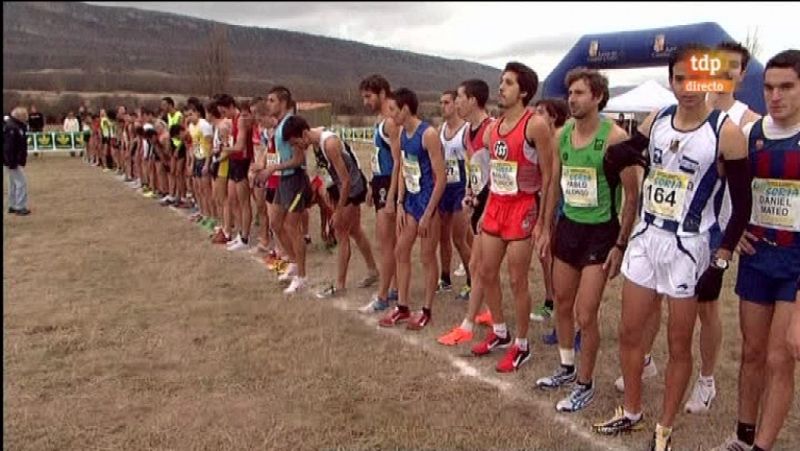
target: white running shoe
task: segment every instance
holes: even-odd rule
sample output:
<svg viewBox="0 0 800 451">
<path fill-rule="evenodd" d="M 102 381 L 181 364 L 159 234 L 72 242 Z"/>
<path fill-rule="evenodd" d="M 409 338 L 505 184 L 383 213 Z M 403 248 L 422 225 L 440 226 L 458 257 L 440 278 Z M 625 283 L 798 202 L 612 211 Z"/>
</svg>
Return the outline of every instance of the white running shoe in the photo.
<svg viewBox="0 0 800 451">
<path fill-rule="evenodd" d="M 227 245 L 227 250 L 230 251 L 235 251 L 244 250 L 248 248 L 248 244 L 244 243 L 242 240 L 240 235 L 237 235 L 236 239 L 234 239 L 231 243 Z"/>
<path fill-rule="evenodd" d="M 656 376 L 659 373 L 653 359 L 651 355 L 648 363 L 644 367 L 642 375 L 642 380 Z M 621 375 L 615 382 L 615 386 L 618 391 L 624 393 L 624 383 L 623 378 Z"/>
<path fill-rule="evenodd" d="M 466 276 L 466 271 L 463 263 L 461 263 L 458 268 L 454 271 L 454 276 L 458 277 L 462 277 Z"/>
<path fill-rule="evenodd" d="M 698 414 L 708 412 L 712 402 L 716 395 L 715 385 L 713 379 L 710 385 L 702 381 L 698 378 L 696 382 L 690 398 L 685 405 L 685 411 L 689 413 Z"/>
<path fill-rule="evenodd" d="M 297 267 L 296 263 L 289 263 L 286 270 L 278 276 L 278 281 L 283 282 L 292 280 L 297 273 Z"/>
<path fill-rule="evenodd" d="M 304 277 L 297 276 L 293 276 L 292 280 L 290 285 L 282 292 L 287 295 L 291 295 L 304 288 L 305 288 L 307 279 Z"/>
</svg>

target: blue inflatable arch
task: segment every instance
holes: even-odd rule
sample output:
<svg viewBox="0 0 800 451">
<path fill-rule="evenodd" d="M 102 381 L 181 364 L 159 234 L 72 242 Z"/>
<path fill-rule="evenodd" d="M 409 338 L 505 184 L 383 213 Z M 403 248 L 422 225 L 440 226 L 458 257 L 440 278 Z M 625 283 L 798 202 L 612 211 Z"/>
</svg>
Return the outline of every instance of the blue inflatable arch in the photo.
<svg viewBox="0 0 800 451">
<path fill-rule="evenodd" d="M 689 25 L 634 31 L 589 35 L 583 35 L 546 79 L 543 88 L 543 97 L 566 98 L 567 90 L 564 84 L 566 73 L 574 67 L 585 67 L 593 69 L 624 69 L 663 66 L 667 65 L 670 53 L 679 46 L 690 43 L 697 43 L 713 46 L 725 41 L 734 41 L 718 24 L 710 22 Z M 763 64 L 751 57 L 744 80 L 735 94 L 735 98 L 749 105 L 751 109 L 760 114 L 765 115 L 766 111 L 763 95 Z M 666 69 L 664 79 L 668 78 Z"/>
</svg>

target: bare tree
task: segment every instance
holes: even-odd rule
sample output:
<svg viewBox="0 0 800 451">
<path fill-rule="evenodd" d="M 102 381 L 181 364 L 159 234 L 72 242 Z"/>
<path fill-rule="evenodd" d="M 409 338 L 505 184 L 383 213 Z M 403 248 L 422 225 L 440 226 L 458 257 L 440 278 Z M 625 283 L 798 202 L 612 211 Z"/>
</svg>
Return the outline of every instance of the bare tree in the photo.
<svg viewBox="0 0 800 451">
<path fill-rule="evenodd" d="M 759 36 L 758 27 L 756 26 L 752 33 L 749 29 L 744 46 L 748 49 L 753 59 L 754 58 L 758 58 L 762 50 L 761 45 L 759 40 Z"/>
<path fill-rule="evenodd" d="M 208 35 L 208 39 L 204 47 L 199 51 L 198 78 L 199 84 L 198 91 L 204 93 L 210 97 L 216 94 L 226 92 L 230 79 L 230 75 L 231 69 L 227 27 L 222 24 L 215 24 Z"/>
</svg>

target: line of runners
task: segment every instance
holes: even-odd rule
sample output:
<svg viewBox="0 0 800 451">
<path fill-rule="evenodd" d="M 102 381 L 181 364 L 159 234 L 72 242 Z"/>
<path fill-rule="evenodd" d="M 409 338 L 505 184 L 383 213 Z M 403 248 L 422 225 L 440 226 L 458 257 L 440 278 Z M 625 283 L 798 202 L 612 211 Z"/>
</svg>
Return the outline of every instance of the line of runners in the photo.
<svg viewBox="0 0 800 451">
<path fill-rule="evenodd" d="M 122 178 L 163 204 L 189 208 L 186 194 L 190 191 L 196 212 L 190 217 L 213 232 L 210 240 L 232 251 L 250 248 L 251 224 L 257 216 L 257 243 L 250 251 L 266 253 L 265 261 L 292 294 L 307 286 L 308 209 L 315 204 L 320 208 L 323 241 L 338 248 L 336 280 L 315 295 L 321 298 L 336 296 L 346 289 L 352 237 L 369 270 L 359 287 L 377 286 L 377 292 L 361 312 L 384 314 L 378 325 L 419 330 L 429 325 L 436 293 L 451 289 L 452 246 L 464 262 L 467 284 L 456 297 L 468 301 L 463 322 L 438 338 L 440 344 L 453 346 L 473 341 L 478 323 L 491 327 L 471 351 L 479 357 L 506 348 L 495 369 L 512 373 L 530 360 L 529 321 L 554 315 L 560 362 L 555 371 L 536 380 L 536 386 L 548 390 L 571 386 L 569 394 L 555 404 L 559 412 L 576 412 L 591 404 L 595 394 L 594 371 L 600 342 L 598 311 L 607 281 L 624 274 L 619 342 L 622 376 L 614 383 L 625 399 L 610 419 L 593 425 L 598 434 L 614 434 L 643 428 L 642 379 L 658 374 L 650 350 L 659 327 L 662 299 L 668 304 L 668 357 L 663 405 L 650 446 L 658 451 L 671 448 L 673 426 L 693 371 L 692 340 L 696 318 L 700 318 L 701 371 L 683 411 L 707 412 L 716 394 L 714 375 L 722 334 L 717 298 L 734 250 L 741 254 L 735 292 L 740 298 L 741 361 L 736 432 L 719 450 L 771 449 L 793 402 L 795 360 L 800 358 L 800 302 L 795 302 L 800 285 L 800 50 L 787 50 L 769 59 L 764 74 L 764 93 L 769 115 L 762 118 L 729 93 L 706 94 L 684 90 L 690 55 L 706 48 L 689 46 L 676 50 L 668 62 L 669 81 L 678 103 L 650 114 L 632 135 L 600 114 L 609 98 L 607 78 L 594 70 L 574 69 L 567 75 L 568 103 L 551 98 L 529 105 L 539 89 L 537 73 L 515 61 L 504 68 L 497 95 L 502 115 L 494 120 L 485 109 L 491 91 L 485 80 L 469 79 L 441 95 L 443 122 L 438 130 L 418 115 L 418 96 L 406 87 L 392 91 L 385 77 L 371 74 L 358 85 L 365 105 L 377 118 L 369 181 L 349 143 L 322 127 L 313 128 L 296 112 L 290 90 L 280 86 L 249 102 L 236 103 L 230 95 L 217 95 L 207 105 L 192 97 L 181 112 L 169 97 L 162 101 L 162 119 L 146 109 L 130 115 L 121 106 L 114 121 L 104 115 L 93 123 L 86 159 L 104 166 L 110 156 Z M 534 253 L 542 264 L 547 301 L 532 314 L 527 276 Z M 715 47 L 735 62 L 728 75 L 737 86 L 747 70 L 749 51 L 734 42 Z M 424 296 L 420 310 L 411 313 L 412 248 L 419 240 Z M 514 339 L 503 314 L 500 272 L 505 259 L 515 315 Z M 363 202 L 376 210 L 375 238 L 381 250 L 377 262 L 360 220 Z M 309 179 L 305 154 L 311 147 L 319 174 Z"/>
</svg>

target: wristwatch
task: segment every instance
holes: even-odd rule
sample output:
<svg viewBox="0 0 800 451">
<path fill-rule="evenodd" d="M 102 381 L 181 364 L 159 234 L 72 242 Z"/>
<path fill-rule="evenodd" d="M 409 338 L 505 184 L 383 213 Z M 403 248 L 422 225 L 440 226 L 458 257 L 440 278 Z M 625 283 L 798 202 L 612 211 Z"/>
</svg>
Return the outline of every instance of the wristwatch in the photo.
<svg viewBox="0 0 800 451">
<path fill-rule="evenodd" d="M 724 271 L 728 269 L 729 265 L 729 261 L 718 257 L 717 257 L 712 260 L 711 265 L 716 268 Z"/>
</svg>

